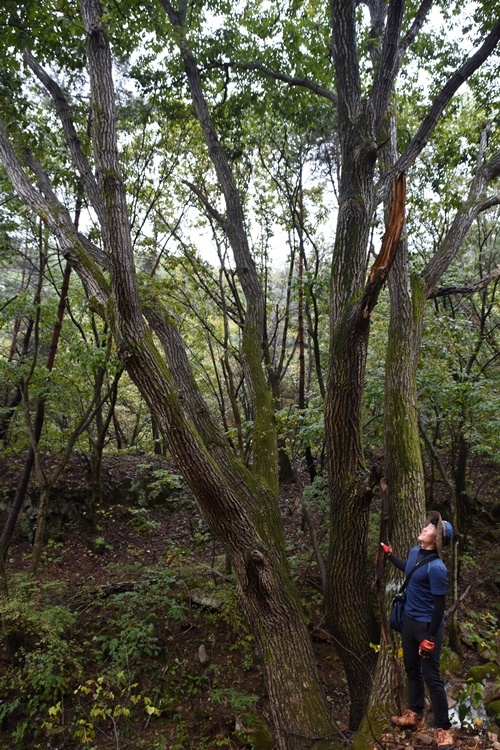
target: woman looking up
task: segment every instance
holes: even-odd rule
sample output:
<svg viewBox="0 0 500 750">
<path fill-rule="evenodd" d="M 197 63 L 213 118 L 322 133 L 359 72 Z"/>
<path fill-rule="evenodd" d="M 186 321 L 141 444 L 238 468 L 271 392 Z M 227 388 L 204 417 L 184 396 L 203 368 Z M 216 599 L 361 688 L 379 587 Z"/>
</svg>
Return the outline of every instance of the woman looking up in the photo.
<svg viewBox="0 0 500 750">
<path fill-rule="evenodd" d="M 424 712 L 425 684 L 429 691 L 434 717 L 434 740 L 439 750 L 451 750 L 454 745 L 451 733 L 447 699 L 440 671 L 440 655 L 443 641 L 445 608 L 448 578 L 448 572 L 440 556 L 443 547 L 450 543 L 453 536 L 453 529 L 450 523 L 443 520 L 437 511 L 431 511 L 418 538 L 419 545 L 412 548 L 406 561 L 397 558 L 392 552 L 390 545 L 381 544 L 390 561 L 407 576 L 418 563 L 407 585 L 402 628 L 402 643 L 404 663 L 408 684 L 408 706 L 401 716 L 393 716 L 390 721 L 394 726 L 406 729 L 421 729 L 425 727 Z"/>
</svg>

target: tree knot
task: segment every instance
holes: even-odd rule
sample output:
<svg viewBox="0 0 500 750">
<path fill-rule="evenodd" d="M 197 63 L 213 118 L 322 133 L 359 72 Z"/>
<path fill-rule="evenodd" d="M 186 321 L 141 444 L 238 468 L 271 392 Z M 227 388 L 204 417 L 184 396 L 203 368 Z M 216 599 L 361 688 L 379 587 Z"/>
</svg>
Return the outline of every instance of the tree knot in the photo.
<svg viewBox="0 0 500 750">
<path fill-rule="evenodd" d="M 272 578 L 270 565 L 266 557 L 260 549 L 255 549 L 247 554 L 246 564 L 248 584 L 248 588 L 252 590 L 261 605 L 267 605 L 269 597 L 271 593 L 271 584 Z"/>
<path fill-rule="evenodd" d="M 126 342 L 122 341 L 117 344 L 117 353 L 119 358 L 121 362 L 125 362 L 130 359 L 134 356 L 133 348 Z"/>
<path fill-rule="evenodd" d="M 256 549 L 248 553 L 248 562 L 254 565 L 265 565 L 266 561 L 264 554 L 260 550 Z"/>
</svg>

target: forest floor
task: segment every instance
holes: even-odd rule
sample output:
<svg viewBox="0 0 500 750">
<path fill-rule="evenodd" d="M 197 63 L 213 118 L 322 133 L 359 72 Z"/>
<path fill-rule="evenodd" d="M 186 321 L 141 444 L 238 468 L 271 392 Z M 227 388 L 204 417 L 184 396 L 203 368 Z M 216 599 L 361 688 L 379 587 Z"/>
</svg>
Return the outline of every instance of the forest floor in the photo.
<svg viewBox="0 0 500 750">
<path fill-rule="evenodd" d="M 61 532 L 47 544 L 39 577 L 44 607 L 63 606 L 74 617 L 60 634 L 43 635 L 49 609 L 43 615 L 39 632 L 23 639 L 22 646 L 4 637 L 0 654 L 0 750 L 17 748 L 88 749 L 206 750 L 223 747 L 272 748 L 272 722 L 263 681 L 262 668 L 238 608 L 232 581 L 223 555 L 191 502 L 184 501 L 177 507 L 155 506 L 145 509 L 116 504 L 103 506 L 95 530 Z M 471 582 L 474 589 L 458 610 L 464 625 L 463 659 L 461 667 L 445 676 L 450 705 L 456 707 L 464 690 L 468 669 L 491 658 L 497 632 L 491 604 L 498 587 L 498 529 L 479 517 L 474 522 L 470 555 L 464 560 L 460 594 Z M 351 740 L 347 724 L 348 694 L 334 643 L 321 617 L 321 592 L 309 540 L 301 528 L 301 516 L 296 489 L 290 485 L 281 492 L 281 505 L 289 557 L 304 603 L 321 676 L 340 738 L 348 746 Z M 500 750 L 498 731 L 485 716 L 475 718 L 461 697 L 466 727 L 455 720 L 453 731 L 455 746 L 464 750 Z M 431 732 L 405 736 L 389 728 L 381 736 L 370 738 L 372 746 L 381 750 L 433 747 Z M 27 687 L 29 654 L 41 649 L 37 664 L 39 681 L 47 683 L 59 669 L 61 700 L 45 697 L 32 707 L 35 676 Z M 29 571 L 31 544 L 19 535 L 9 549 L 6 574 L 15 588 L 18 575 Z M 23 673 L 26 707 L 8 708 L 14 703 L 5 682 L 19 678 L 16 668 Z"/>
</svg>

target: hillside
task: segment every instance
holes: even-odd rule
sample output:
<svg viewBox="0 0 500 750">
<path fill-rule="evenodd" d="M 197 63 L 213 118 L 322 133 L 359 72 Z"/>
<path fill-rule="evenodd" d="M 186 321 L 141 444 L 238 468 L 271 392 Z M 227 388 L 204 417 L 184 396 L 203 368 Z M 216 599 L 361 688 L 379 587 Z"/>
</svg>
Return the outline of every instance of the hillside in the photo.
<svg viewBox="0 0 500 750">
<path fill-rule="evenodd" d="M 105 465 L 108 493 L 93 528 L 88 524 L 72 529 L 53 520 L 52 538 L 46 546 L 39 586 L 27 582 L 31 548 L 25 522 L 8 552 L 7 573 L 10 597 L 4 601 L 0 685 L 1 750 L 45 748 L 146 749 L 271 748 L 272 723 L 263 683 L 261 665 L 239 611 L 231 575 L 224 556 L 181 486 L 141 500 L 157 501 L 141 507 L 131 505 L 129 491 L 135 492 L 143 480 L 151 485 L 152 467 L 147 461 L 125 459 Z M 464 658 L 461 668 L 453 667 L 446 677 L 450 701 L 460 704 L 469 728 L 454 730 L 457 748 L 500 748 L 491 719 L 475 720 L 461 696 L 469 667 L 498 659 L 498 530 L 489 511 L 474 518 L 469 556 L 463 562 L 461 593 L 472 583 L 474 589 L 459 609 L 464 635 Z M 333 640 L 322 622 L 318 578 L 308 538 L 301 529 L 301 515 L 294 486 L 282 491 L 281 504 L 291 564 L 304 601 L 322 680 L 325 685 L 342 742 L 351 742 L 347 728 L 347 694 Z M 427 733 L 404 739 L 392 730 L 372 743 L 380 747 L 424 746 L 431 741 Z M 59 492 L 84 497 L 88 490 L 84 472 L 74 465 Z M 123 485 L 123 502 L 118 502 L 117 488 Z M 11 474 L 3 472 L 7 486 Z"/>
</svg>

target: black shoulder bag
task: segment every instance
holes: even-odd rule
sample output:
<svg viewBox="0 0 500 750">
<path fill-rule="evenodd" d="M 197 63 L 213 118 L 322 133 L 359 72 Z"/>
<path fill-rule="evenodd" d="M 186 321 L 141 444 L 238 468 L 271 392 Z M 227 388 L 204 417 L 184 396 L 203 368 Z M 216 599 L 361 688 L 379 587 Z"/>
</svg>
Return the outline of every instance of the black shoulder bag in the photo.
<svg viewBox="0 0 500 750">
<path fill-rule="evenodd" d="M 389 622 L 390 628 L 398 632 L 402 632 L 402 626 L 404 610 L 404 606 L 406 599 L 406 588 L 412 575 L 415 570 L 425 563 L 428 563 L 440 556 L 436 554 L 425 557 L 416 563 L 406 578 L 399 592 L 394 596 L 392 604 L 392 610 Z"/>
</svg>

